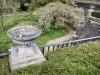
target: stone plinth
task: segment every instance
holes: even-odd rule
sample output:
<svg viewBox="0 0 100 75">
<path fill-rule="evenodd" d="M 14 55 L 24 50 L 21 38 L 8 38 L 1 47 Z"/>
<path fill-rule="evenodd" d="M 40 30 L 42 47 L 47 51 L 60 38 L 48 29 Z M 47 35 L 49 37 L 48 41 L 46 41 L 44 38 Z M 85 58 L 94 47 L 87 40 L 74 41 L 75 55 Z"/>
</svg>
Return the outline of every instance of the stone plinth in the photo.
<svg viewBox="0 0 100 75">
<path fill-rule="evenodd" d="M 87 18 L 93 17 L 91 15 L 94 10 L 92 9 L 88 9 L 87 12 Z"/>
<path fill-rule="evenodd" d="M 94 5 L 90 5 L 90 7 L 87 11 L 87 18 L 91 18 L 93 16 L 90 14 L 93 14 L 91 13 L 95 11 L 92 9 L 96 7 Z"/>
<path fill-rule="evenodd" d="M 35 64 L 39 64 L 46 60 L 41 52 L 38 47 L 35 43 L 28 45 L 31 47 L 29 48 L 25 49 L 28 50 L 23 52 L 22 53 L 22 54 L 18 52 L 18 48 L 20 48 L 20 44 L 19 46 L 14 46 L 9 49 L 9 53 L 10 51 L 11 53 L 9 57 L 10 57 L 10 66 L 11 70 L 13 70 L 19 68 L 23 68 L 30 65 Z M 31 51 L 27 49 L 30 49 L 31 48 Z M 22 48 L 20 49 L 23 51 Z M 33 51 L 32 49 L 33 47 Z"/>
</svg>

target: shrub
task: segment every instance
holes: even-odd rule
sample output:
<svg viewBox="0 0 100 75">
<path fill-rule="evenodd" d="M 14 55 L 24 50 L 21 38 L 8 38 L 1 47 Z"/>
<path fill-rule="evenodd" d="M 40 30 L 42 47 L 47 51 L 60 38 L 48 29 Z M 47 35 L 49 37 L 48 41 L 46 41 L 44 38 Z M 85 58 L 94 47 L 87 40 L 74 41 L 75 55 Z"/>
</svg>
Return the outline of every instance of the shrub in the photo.
<svg viewBox="0 0 100 75">
<path fill-rule="evenodd" d="M 40 7 L 40 5 L 38 5 L 38 4 L 34 2 L 35 3 L 31 3 L 29 6 L 28 12 L 29 10 L 29 12 L 33 12 L 34 9 L 35 11 L 35 9 Z"/>
<path fill-rule="evenodd" d="M 37 0 L 33 1 L 31 4 L 30 2 L 29 9 L 28 11 L 32 12 L 34 10 L 40 7 L 41 6 L 43 6 L 49 3 L 49 0 Z"/>
</svg>

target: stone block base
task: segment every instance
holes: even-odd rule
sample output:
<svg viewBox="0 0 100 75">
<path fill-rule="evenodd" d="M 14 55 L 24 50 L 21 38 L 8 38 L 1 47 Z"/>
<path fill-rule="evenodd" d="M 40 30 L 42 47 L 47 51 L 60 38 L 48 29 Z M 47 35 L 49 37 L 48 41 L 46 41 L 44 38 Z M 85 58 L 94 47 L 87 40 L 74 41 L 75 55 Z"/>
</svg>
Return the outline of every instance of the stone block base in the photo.
<svg viewBox="0 0 100 75">
<path fill-rule="evenodd" d="M 19 46 L 14 46 L 9 49 L 9 51 L 11 54 L 9 56 L 10 57 L 10 68 L 11 68 L 11 70 L 17 69 L 17 68 L 23 68 L 27 66 L 32 65 L 32 64 L 39 64 L 46 60 L 38 47 L 34 42 L 33 44 L 30 44 L 31 47 L 33 47 L 33 52 L 32 52 L 32 49 L 31 52 L 30 51 L 28 52 L 25 49 L 26 53 L 24 52 L 23 55 L 21 54 L 21 56 L 19 55 L 19 50 L 18 49 L 20 49 L 20 45 Z M 27 49 L 30 49 L 30 48 L 27 48 Z M 22 49 L 22 47 L 21 48 Z M 32 54 L 33 53 L 33 54 Z"/>
</svg>

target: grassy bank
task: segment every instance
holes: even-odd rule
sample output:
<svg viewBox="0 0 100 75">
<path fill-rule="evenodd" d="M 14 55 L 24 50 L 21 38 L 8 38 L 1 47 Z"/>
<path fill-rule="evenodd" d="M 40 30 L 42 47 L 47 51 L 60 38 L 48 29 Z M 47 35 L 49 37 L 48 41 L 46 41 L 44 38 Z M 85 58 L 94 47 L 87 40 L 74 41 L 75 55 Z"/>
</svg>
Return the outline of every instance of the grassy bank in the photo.
<svg viewBox="0 0 100 75">
<path fill-rule="evenodd" d="M 47 62 L 46 60 L 43 64 L 34 66 L 30 66 L 23 69 L 21 69 L 15 70 L 11 72 L 9 69 L 9 59 L 5 57 L 5 58 L 0 59 L 0 72 L 1 70 L 0 74 L 3 75 L 100 75 L 100 41 L 95 41 L 97 42 L 91 42 L 76 46 L 70 47 L 59 49 L 57 51 L 49 52 L 48 53 L 46 56 Z"/>
</svg>

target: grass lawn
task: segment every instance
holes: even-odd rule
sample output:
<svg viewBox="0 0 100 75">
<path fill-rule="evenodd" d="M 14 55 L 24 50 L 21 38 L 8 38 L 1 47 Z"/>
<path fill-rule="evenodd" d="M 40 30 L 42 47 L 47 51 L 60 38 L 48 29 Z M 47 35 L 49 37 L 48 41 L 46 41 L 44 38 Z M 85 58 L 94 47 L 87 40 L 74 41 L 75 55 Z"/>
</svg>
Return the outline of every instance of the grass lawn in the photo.
<svg viewBox="0 0 100 75">
<path fill-rule="evenodd" d="M 15 26 L 22 22 L 27 22 L 31 24 L 37 23 L 38 21 L 38 17 L 30 14 L 22 14 L 20 15 L 5 16 L 4 19 L 4 28 L 3 32 L 0 28 L 0 53 L 7 52 L 8 52 L 8 50 L 11 46 L 16 45 L 16 44 L 12 42 L 12 41 L 7 35 L 7 30 L 10 29 L 10 28 Z M 50 34 L 52 33 L 47 33 L 43 34 L 38 38 L 36 42 L 38 46 L 39 45 L 43 45 L 50 40 L 53 39 L 63 36 L 66 34 L 67 34 L 67 33 L 66 29 L 62 28 L 61 28 L 57 30 L 53 30 L 54 33 Z"/>
<path fill-rule="evenodd" d="M 43 63 L 41 65 L 29 66 L 23 69 L 18 69 L 11 72 L 9 68 L 9 58 L 7 57 L 1 58 L 0 61 L 0 72 L 1 70 L 0 74 L 3 75 L 100 75 L 100 41 L 95 41 L 97 42 L 92 42 L 86 43 L 79 45 L 71 47 L 62 48 L 52 52 L 48 52 L 46 56 L 45 56 L 47 60 Z"/>
</svg>

